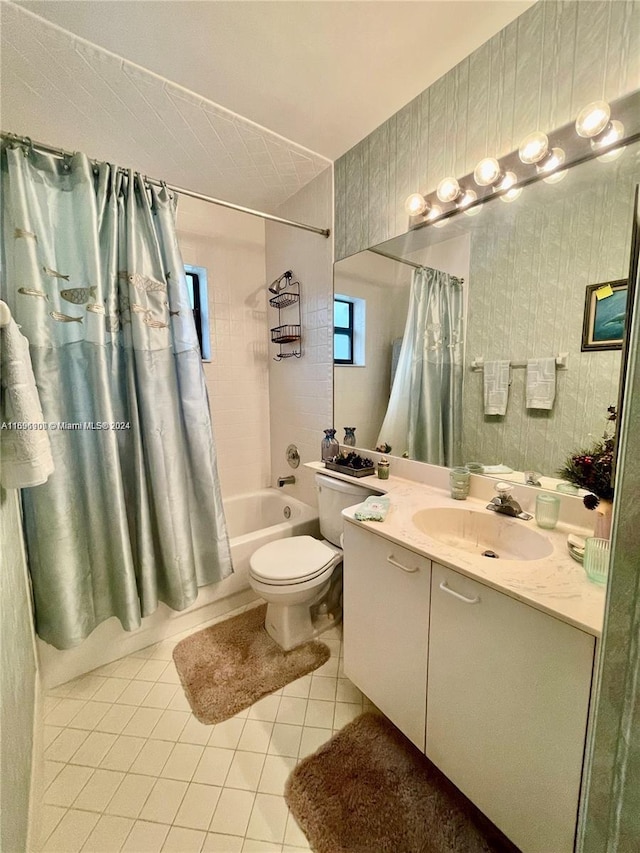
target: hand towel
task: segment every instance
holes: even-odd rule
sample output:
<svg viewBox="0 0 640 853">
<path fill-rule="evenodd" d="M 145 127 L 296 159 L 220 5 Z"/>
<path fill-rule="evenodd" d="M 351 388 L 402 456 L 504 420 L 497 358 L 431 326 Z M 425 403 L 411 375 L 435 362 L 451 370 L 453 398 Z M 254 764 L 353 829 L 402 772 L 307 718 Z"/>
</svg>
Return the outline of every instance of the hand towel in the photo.
<svg viewBox="0 0 640 853">
<path fill-rule="evenodd" d="M 526 392 L 526 408 L 533 409 L 552 410 L 556 387 L 556 357 L 543 358 L 531 359 L 527 361 Z"/>
<path fill-rule="evenodd" d="M 356 519 L 362 521 L 384 521 L 388 512 L 390 504 L 390 497 L 382 496 L 369 496 L 354 514 Z"/>
<path fill-rule="evenodd" d="M 0 482 L 4 488 L 11 489 L 31 487 L 45 483 L 54 468 L 48 433 L 43 429 L 38 429 L 37 425 L 43 423 L 43 415 L 30 357 L 28 341 L 21 333 L 17 324 L 11 317 L 7 324 L 0 328 L 0 380 L 2 388 L 0 410 Z M 18 423 L 32 428 L 14 429 L 6 425 Z"/>
<path fill-rule="evenodd" d="M 508 399 L 510 372 L 510 362 L 506 360 L 484 362 L 484 414 L 505 416 L 506 412 Z"/>
</svg>

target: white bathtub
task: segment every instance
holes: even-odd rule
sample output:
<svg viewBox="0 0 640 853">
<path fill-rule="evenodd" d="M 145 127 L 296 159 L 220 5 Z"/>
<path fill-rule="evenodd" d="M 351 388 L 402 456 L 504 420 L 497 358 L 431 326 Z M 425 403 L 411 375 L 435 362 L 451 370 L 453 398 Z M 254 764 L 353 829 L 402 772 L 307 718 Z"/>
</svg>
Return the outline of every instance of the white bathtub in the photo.
<svg viewBox="0 0 640 853">
<path fill-rule="evenodd" d="M 249 560 L 252 553 L 262 545 L 275 540 L 296 535 L 319 535 L 318 513 L 316 509 L 293 498 L 276 489 L 264 489 L 223 500 L 227 520 L 234 573 L 223 581 L 200 588 L 196 601 L 188 608 L 177 613 L 161 603 L 154 614 L 143 619 L 141 628 L 133 632 L 125 632 L 116 618 L 112 618 L 101 624 L 83 643 L 72 649 L 61 651 L 39 640 L 38 645 L 42 680 L 47 688 L 55 686 L 133 652 L 190 629 L 195 630 L 217 618 L 257 599 L 249 583 Z"/>
</svg>

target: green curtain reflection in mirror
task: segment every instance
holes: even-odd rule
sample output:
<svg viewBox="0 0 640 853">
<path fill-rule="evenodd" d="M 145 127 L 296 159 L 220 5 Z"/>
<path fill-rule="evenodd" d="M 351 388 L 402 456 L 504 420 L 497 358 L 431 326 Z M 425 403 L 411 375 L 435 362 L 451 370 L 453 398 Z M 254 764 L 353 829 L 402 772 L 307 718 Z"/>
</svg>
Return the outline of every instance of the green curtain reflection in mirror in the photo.
<svg viewBox="0 0 640 853">
<path fill-rule="evenodd" d="M 429 268 L 414 270 L 405 330 L 388 406 L 378 439 L 378 444 L 389 443 L 397 456 L 406 453 L 412 459 L 433 464 L 451 466 L 459 464 L 461 449 L 463 363 L 463 288 L 460 280 L 444 272 Z"/>
</svg>

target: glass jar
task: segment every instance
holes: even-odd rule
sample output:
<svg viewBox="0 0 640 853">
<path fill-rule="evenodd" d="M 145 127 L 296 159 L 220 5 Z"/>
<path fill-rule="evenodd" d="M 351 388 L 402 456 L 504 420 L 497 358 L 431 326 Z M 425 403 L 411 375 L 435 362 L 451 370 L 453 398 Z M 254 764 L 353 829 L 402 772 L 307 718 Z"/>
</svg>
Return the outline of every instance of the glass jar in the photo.
<svg viewBox="0 0 640 853">
<path fill-rule="evenodd" d="M 339 444 L 335 437 L 336 431 L 335 429 L 324 429 L 325 436 L 321 443 L 321 460 L 324 462 L 333 460 L 339 453 Z"/>
<path fill-rule="evenodd" d="M 384 457 L 380 459 L 377 465 L 377 476 L 379 479 L 386 480 L 389 478 L 390 464 L 388 460 Z"/>
<path fill-rule="evenodd" d="M 450 487 L 451 497 L 458 500 L 464 500 L 469 496 L 470 484 L 470 471 L 465 467 L 455 467 L 450 472 Z"/>
<path fill-rule="evenodd" d="M 593 582 L 603 585 L 606 584 L 608 575 L 610 551 L 610 544 L 608 539 L 592 537 L 586 539 L 583 565 L 588 578 Z"/>
<path fill-rule="evenodd" d="M 536 524 L 543 529 L 554 529 L 558 522 L 560 507 L 560 498 L 556 495 L 543 493 L 536 496 L 535 515 Z"/>
<path fill-rule="evenodd" d="M 355 431 L 356 427 L 348 427 L 344 427 L 345 432 L 344 441 L 344 445 L 354 447 L 356 446 Z"/>
</svg>

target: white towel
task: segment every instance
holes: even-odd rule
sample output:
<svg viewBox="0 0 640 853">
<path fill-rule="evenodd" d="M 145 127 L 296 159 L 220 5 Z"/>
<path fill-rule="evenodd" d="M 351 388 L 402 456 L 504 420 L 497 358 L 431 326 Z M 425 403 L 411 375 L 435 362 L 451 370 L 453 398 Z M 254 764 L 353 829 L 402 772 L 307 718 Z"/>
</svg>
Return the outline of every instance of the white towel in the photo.
<svg viewBox="0 0 640 853">
<path fill-rule="evenodd" d="M 510 372 L 510 362 L 506 360 L 484 362 L 484 414 L 505 416 L 506 412 L 508 399 Z"/>
<path fill-rule="evenodd" d="M 2 388 L 0 442 L 0 482 L 5 489 L 25 488 L 44 484 L 54 468 L 48 433 L 41 429 L 9 429 L 6 425 L 11 423 L 32 424 L 43 424 L 43 416 L 30 358 L 28 341 L 21 333 L 12 317 L 0 330 L 1 359 L 0 376 Z"/>
<path fill-rule="evenodd" d="M 554 402 L 556 386 L 556 357 L 543 358 L 531 359 L 527 361 L 526 390 L 526 408 L 533 409 L 551 410 Z"/>
</svg>

